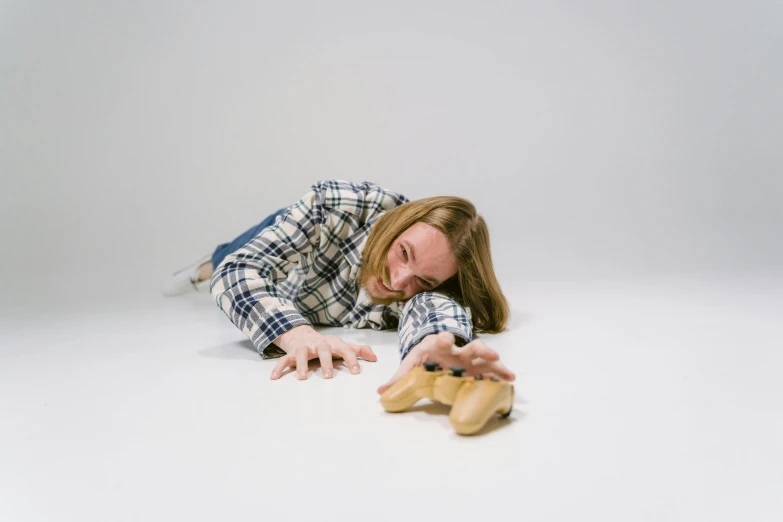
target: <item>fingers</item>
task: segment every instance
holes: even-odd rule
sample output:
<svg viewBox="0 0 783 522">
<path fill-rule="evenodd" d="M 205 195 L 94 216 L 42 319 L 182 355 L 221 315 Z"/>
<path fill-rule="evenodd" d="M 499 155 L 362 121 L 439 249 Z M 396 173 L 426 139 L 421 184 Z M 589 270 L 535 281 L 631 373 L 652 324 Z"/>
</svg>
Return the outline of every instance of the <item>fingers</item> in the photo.
<svg viewBox="0 0 783 522">
<path fill-rule="evenodd" d="M 356 345 L 352 343 L 347 343 L 339 338 L 335 337 L 330 339 L 330 353 L 328 363 L 324 363 L 325 358 L 321 357 L 321 363 L 323 368 L 328 368 L 328 370 L 324 370 L 324 375 L 326 379 L 333 375 L 333 366 L 331 360 L 332 357 L 337 358 L 342 358 L 351 373 L 356 374 L 360 373 L 360 366 L 358 361 L 358 357 L 371 362 L 377 361 L 377 357 L 369 345 Z M 322 355 L 319 350 L 319 357 Z"/>
<path fill-rule="evenodd" d="M 428 336 L 422 343 L 428 342 L 427 346 L 422 350 L 424 359 L 436 361 L 444 368 L 454 365 L 463 366 L 470 375 L 482 374 L 486 377 L 497 377 L 504 380 L 511 381 L 515 380 L 515 375 L 499 361 L 500 357 L 496 351 L 489 347 L 481 340 L 475 340 L 462 347 L 458 347 L 454 344 L 455 336 L 449 332 L 441 332 L 434 336 Z"/>
<path fill-rule="evenodd" d="M 515 381 L 515 374 L 498 361 L 494 361 L 490 363 L 491 371 L 496 374 L 500 378 L 509 381 Z"/>
<path fill-rule="evenodd" d="M 301 381 L 307 379 L 308 369 L 308 354 L 306 349 L 301 349 L 296 351 L 296 365 L 298 377 Z"/>
<path fill-rule="evenodd" d="M 270 378 L 277 381 L 289 367 L 296 369 L 298 380 L 307 380 L 309 370 L 309 360 L 318 357 L 322 370 L 323 379 L 331 379 L 334 375 L 334 366 L 333 359 L 342 358 L 351 373 L 356 374 L 360 373 L 359 357 L 368 361 L 377 361 L 377 357 L 369 345 L 359 345 L 347 343 L 336 337 L 323 337 L 319 339 L 310 339 L 280 358 L 272 371 Z"/>
<path fill-rule="evenodd" d="M 382 394 L 395 383 L 398 381 L 416 366 L 421 363 L 421 357 L 419 353 L 410 352 L 407 357 L 403 360 L 398 369 L 393 375 L 388 382 L 380 386 L 377 390 L 377 394 Z"/>
<path fill-rule="evenodd" d="M 377 357 L 369 345 L 357 345 L 350 343 L 346 343 L 354 352 L 359 357 L 363 359 L 368 361 L 373 362 L 377 361 Z"/>
<path fill-rule="evenodd" d="M 322 343 L 317 347 L 317 351 L 321 366 L 322 374 L 323 378 L 328 379 L 333 377 L 333 373 L 332 350 L 328 343 Z"/>
<path fill-rule="evenodd" d="M 272 372 L 270 377 L 273 381 L 279 379 L 285 369 L 295 364 L 295 359 L 292 355 L 288 354 L 279 359 Z"/>
<path fill-rule="evenodd" d="M 487 361 L 481 358 L 472 360 L 469 372 L 471 374 L 480 374 L 486 377 L 497 377 L 504 380 L 511 381 L 515 381 L 515 374 L 508 369 L 499 361 Z"/>
<path fill-rule="evenodd" d="M 487 361 L 496 361 L 499 359 L 499 355 L 494 350 L 490 348 L 481 340 L 475 340 L 461 348 L 457 348 L 457 351 L 460 357 L 464 357 L 470 359 L 481 358 Z"/>
<path fill-rule="evenodd" d="M 386 383 L 382 385 L 377 389 L 377 393 L 381 395 L 396 382 L 399 378 L 395 380 L 391 380 Z"/>
<path fill-rule="evenodd" d="M 360 373 L 360 367 L 357 356 L 365 360 L 373 362 L 377 360 L 377 356 L 372 350 L 369 345 L 357 345 L 352 343 L 348 343 L 336 337 L 332 339 L 332 347 L 335 354 L 342 358 L 352 374 L 356 374 Z"/>
<path fill-rule="evenodd" d="M 449 353 L 454 345 L 455 343 L 455 339 L 454 335 L 450 332 L 445 331 L 438 333 L 435 337 L 435 343 L 433 347 L 434 351 L 438 353 Z"/>
<path fill-rule="evenodd" d="M 349 369 L 352 374 L 358 374 L 360 371 L 358 360 L 354 350 L 344 343 L 339 349 L 339 354 L 343 359 L 346 365 Z"/>
</svg>

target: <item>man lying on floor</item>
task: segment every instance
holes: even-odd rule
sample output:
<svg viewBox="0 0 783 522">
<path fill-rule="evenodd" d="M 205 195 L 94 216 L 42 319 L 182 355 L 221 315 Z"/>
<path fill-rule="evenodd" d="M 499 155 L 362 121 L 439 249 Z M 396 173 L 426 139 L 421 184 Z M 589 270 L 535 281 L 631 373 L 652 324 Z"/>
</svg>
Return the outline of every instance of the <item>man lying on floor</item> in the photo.
<svg viewBox="0 0 783 522">
<path fill-rule="evenodd" d="M 378 360 L 370 347 L 357 345 L 317 332 L 312 325 L 345 326 L 356 328 L 398 329 L 401 359 L 400 369 L 377 391 L 381 393 L 417 365 L 431 359 L 445 368 L 456 365 L 465 367 L 468 375 L 482 375 L 512 381 L 516 378 L 500 361 L 497 353 L 479 340 L 471 340 L 474 332 L 498 333 L 505 328 L 510 310 L 492 268 L 488 227 L 471 202 L 463 198 L 442 196 L 409 201 L 405 196 L 382 188 L 371 182 L 357 183 L 327 179 L 314 184 L 300 201 L 275 213 L 228 244 L 219 245 L 212 255 L 173 276 L 163 293 L 170 295 L 193 289 L 200 282 L 210 280 L 211 296 L 223 312 L 250 339 L 263 358 L 280 357 L 270 376 L 277 380 L 288 367 L 295 367 L 300 380 L 307 378 L 309 360 L 319 358 L 324 379 L 333 377 L 333 359 L 342 358 L 352 374 L 360 373 L 359 359 Z"/>
</svg>

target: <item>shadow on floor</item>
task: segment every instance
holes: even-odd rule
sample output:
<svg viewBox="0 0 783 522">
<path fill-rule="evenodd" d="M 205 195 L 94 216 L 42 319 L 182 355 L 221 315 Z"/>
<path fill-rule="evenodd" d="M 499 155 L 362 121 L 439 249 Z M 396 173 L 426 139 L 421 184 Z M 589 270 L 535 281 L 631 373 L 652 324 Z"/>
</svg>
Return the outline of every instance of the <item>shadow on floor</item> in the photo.
<svg viewBox="0 0 783 522">
<path fill-rule="evenodd" d="M 262 358 L 258 353 L 250 340 L 242 340 L 227 343 L 203 349 L 196 353 L 204 357 L 228 360 L 248 360 L 256 362 L 269 361 Z M 350 372 L 342 360 L 333 360 L 334 379 L 343 373 L 350 374 Z M 308 378 L 312 378 L 321 367 L 319 359 L 308 360 Z M 296 371 L 296 367 L 287 367 L 281 374 L 281 379 Z"/>
<path fill-rule="evenodd" d="M 445 427 L 452 429 L 448 420 L 451 407 L 432 401 L 434 402 L 426 402 L 415 405 L 407 410 L 391 415 L 398 415 L 408 413 L 420 412 L 428 415 L 440 417 L 435 420 Z M 493 415 L 484 427 L 479 432 L 467 437 L 476 437 L 489 434 L 497 430 L 508 426 L 512 423 L 522 419 L 526 416 L 526 412 L 520 411 L 517 407 L 517 403 L 515 403 L 510 416 L 505 418 L 501 418 L 497 415 Z M 454 433 L 455 436 L 461 438 L 466 437 Z"/>
<path fill-rule="evenodd" d="M 235 341 L 211 347 L 198 351 L 198 354 L 205 357 L 229 360 L 242 360 L 263 361 L 262 357 L 258 353 L 250 340 Z"/>
</svg>

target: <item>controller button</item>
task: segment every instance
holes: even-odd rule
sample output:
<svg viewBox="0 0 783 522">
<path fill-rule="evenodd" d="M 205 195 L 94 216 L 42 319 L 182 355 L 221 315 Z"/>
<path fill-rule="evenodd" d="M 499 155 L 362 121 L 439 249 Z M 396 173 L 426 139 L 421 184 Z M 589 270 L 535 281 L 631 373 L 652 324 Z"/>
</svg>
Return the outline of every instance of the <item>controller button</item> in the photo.
<svg viewBox="0 0 783 522">
<path fill-rule="evenodd" d="M 489 379 L 493 382 L 499 382 L 500 379 L 496 377 L 492 377 Z"/>
<path fill-rule="evenodd" d="M 475 380 L 482 380 L 484 379 L 482 375 L 477 375 L 473 378 L 475 378 Z"/>
<path fill-rule="evenodd" d="M 467 370 L 465 368 L 458 366 L 453 366 L 451 367 L 450 368 L 451 374 L 455 377 L 462 377 L 463 373 Z"/>
</svg>

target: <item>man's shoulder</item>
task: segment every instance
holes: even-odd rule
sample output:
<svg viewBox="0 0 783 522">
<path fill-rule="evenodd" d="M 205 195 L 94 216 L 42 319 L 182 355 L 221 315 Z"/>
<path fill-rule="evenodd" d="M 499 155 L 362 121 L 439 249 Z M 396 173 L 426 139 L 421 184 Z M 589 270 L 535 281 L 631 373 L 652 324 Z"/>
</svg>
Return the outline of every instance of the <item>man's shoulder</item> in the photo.
<svg viewBox="0 0 783 522">
<path fill-rule="evenodd" d="M 316 182 L 312 188 L 324 208 L 369 217 L 377 213 L 386 211 L 409 201 L 402 193 L 387 189 L 372 181 L 363 181 L 357 182 L 335 179 L 324 179 Z"/>
</svg>

